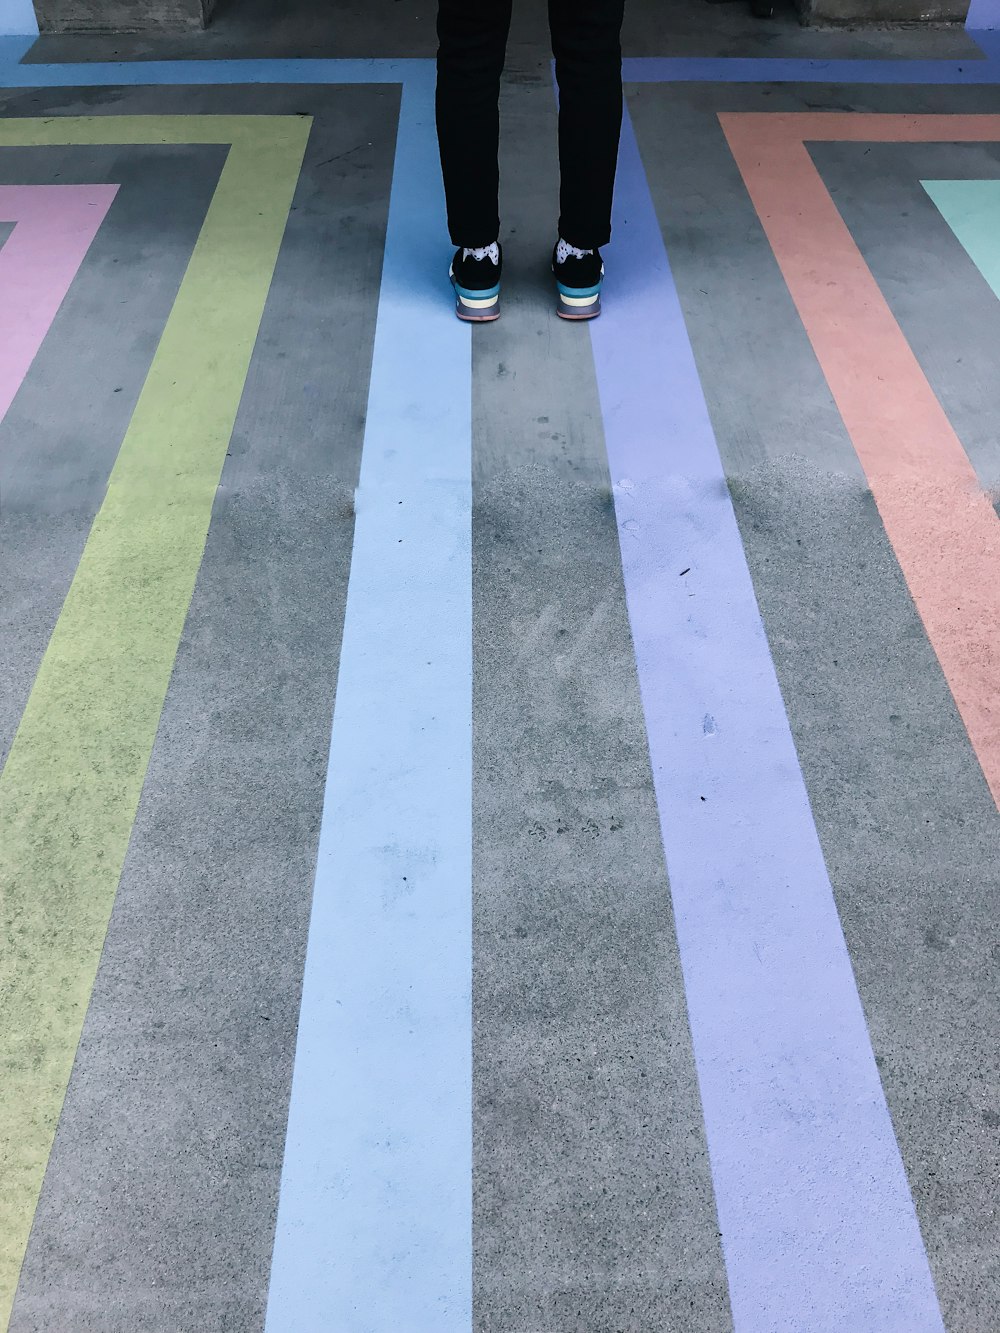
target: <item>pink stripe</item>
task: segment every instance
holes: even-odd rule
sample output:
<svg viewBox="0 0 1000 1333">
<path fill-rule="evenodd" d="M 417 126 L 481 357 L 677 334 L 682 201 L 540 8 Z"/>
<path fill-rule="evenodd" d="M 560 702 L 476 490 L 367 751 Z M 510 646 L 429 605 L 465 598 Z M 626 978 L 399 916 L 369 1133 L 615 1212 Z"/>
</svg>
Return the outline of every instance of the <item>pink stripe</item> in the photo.
<svg viewBox="0 0 1000 1333">
<path fill-rule="evenodd" d="M 1000 116 L 928 116 L 754 113 L 721 115 L 724 131 L 870 484 L 887 533 L 995 800 L 1000 806 L 1000 522 L 960 443 L 806 149 L 806 141 L 960 142 L 1000 140 Z"/>
<path fill-rule="evenodd" d="M 118 185 L 49 185 L 41 186 L 0 186 L 0 221 L 15 222 L 14 230 L 0 250 L 0 420 L 6 414 L 28 371 L 87 252 L 117 193 Z"/>
</svg>

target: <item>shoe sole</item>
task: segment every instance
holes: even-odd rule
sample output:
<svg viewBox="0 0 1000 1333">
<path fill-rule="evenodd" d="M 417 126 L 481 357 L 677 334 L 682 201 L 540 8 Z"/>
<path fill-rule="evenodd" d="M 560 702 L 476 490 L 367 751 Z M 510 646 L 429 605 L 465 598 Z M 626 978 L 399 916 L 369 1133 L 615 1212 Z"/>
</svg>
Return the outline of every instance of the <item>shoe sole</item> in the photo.
<svg viewBox="0 0 1000 1333">
<path fill-rule="evenodd" d="M 602 309 L 600 283 L 597 291 L 586 288 L 581 296 L 573 296 L 568 293 L 573 289 L 564 290 L 557 282 L 557 315 L 562 319 L 569 321 L 586 321 L 599 317 Z"/>
<path fill-rule="evenodd" d="M 567 304 L 566 299 L 560 296 L 556 312 L 560 318 L 567 321 L 576 322 L 588 321 L 599 317 L 602 311 L 601 303 L 599 298 L 583 307 L 577 307 Z"/>
<path fill-rule="evenodd" d="M 499 292 L 492 293 L 484 298 L 474 298 L 459 288 L 453 274 L 450 275 L 456 298 L 456 316 L 464 322 L 479 323 L 492 322 L 500 318 L 500 303 Z"/>
<path fill-rule="evenodd" d="M 456 315 L 462 322 L 479 323 L 494 322 L 500 318 L 500 311 L 497 303 L 492 309 L 485 311 L 472 309 L 459 297 L 456 301 Z"/>
</svg>

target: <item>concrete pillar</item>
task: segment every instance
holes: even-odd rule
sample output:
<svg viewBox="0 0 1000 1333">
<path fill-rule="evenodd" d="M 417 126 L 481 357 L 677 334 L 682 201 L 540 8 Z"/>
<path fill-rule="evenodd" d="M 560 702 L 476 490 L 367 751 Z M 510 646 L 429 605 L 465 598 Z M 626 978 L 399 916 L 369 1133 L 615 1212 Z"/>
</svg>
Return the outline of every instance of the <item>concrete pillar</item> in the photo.
<svg viewBox="0 0 1000 1333">
<path fill-rule="evenodd" d="M 805 22 L 901 22 L 924 21 L 965 21 L 971 0 L 798 0 L 800 11 Z"/>
<path fill-rule="evenodd" d="M 34 0 L 40 32 L 101 32 L 118 33 L 172 31 L 203 28 L 207 23 L 217 0 Z"/>
</svg>

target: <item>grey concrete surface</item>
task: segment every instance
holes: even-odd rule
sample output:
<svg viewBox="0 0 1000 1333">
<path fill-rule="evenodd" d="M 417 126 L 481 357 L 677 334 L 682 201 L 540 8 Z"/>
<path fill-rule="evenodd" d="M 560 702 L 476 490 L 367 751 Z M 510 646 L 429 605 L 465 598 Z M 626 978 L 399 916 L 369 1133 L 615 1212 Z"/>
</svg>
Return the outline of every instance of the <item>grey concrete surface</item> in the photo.
<svg viewBox="0 0 1000 1333">
<path fill-rule="evenodd" d="M 585 1330 L 697 1332 L 731 1327 L 699 1099 L 624 593 L 588 330 L 553 320 L 548 264 L 557 213 L 554 104 L 546 61 L 513 66 L 502 104 L 504 193 L 508 264 L 504 317 L 474 342 L 474 772 L 475 1329 L 488 1333 L 575 1333 Z"/>
<path fill-rule="evenodd" d="M 87 32 L 102 33 L 167 32 L 175 30 L 202 30 L 210 18 L 216 0 L 33 0 L 40 32 Z"/>
<path fill-rule="evenodd" d="M 146 1330 L 243 1333 L 262 1328 L 345 594 L 399 91 L 375 89 L 148 90 L 105 93 L 102 105 L 110 111 L 295 112 L 307 101 L 316 121 L 214 512 L 211 533 L 169 691 L 95 989 L 36 1218 L 11 1327 L 15 1333 Z M 157 218 L 156 160 L 149 150 L 119 150 L 123 169 L 133 153 L 146 161 L 130 193 L 148 228 Z M 74 341 L 89 331 L 71 313 L 50 342 L 65 371 Z M 186 148 L 176 152 L 202 186 L 190 194 L 204 208 L 207 162 Z M 141 376 L 142 358 L 119 349 L 129 385 Z M 41 546 L 47 513 L 42 502 L 35 508 L 35 542 Z M 60 491 L 60 477 L 48 474 L 46 490 Z"/>
<path fill-rule="evenodd" d="M 995 1203 L 1000 1156 L 996 1127 L 998 998 L 996 901 L 1000 878 L 1000 820 L 801 325 L 721 137 L 717 111 L 812 106 L 879 111 L 986 111 L 994 106 L 993 90 L 641 88 L 628 98 L 688 323 L 883 1080 L 949 1333 L 995 1333 L 1000 1284 L 1000 1224 Z M 936 348 L 928 370 L 936 387 L 954 384 L 949 363 L 982 341 L 947 405 L 961 438 L 973 442 L 981 475 L 994 476 L 1000 454 L 995 428 L 996 377 L 977 395 L 997 318 L 930 209 L 908 210 L 915 202 L 913 172 L 940 166 L 946 154 L 932 149 L 872 150 L 870 167 L 863 147 L 822 146 L 813 150 L 885 289 L 921 353 Z M 997 175 L 995 156 L 970 149 L 966 170 Z M 946 158 L 962 172 L 964 147 Z"/>
<path fill-rule="evenodd" d="M 800 11 L 805 22 L 849 23 L 964 22 L 969 11 L 969 0 L 799 0 Z"/>
<path fill-rule="evenodd" d="M 258 1333 L 261 1330 L 350 544 L 399 91 L 391 88 L 67 90 L 0 93 L 4 115 L 307 110 L 317 119 L 229 456 L 42 1198 L 12 1322 L 13 1333 Z M 477 1333 L 728 1333 L 731 1324 L 668 892 L 621 581 L 587 330 L 557 324 L 545 269 L 555 220 L 554 119 L 541 6 L 519 3 L 504 97 L 504 319 L 474 334 L 475 1328 Z M 998 1333 L 997 896 L 1000 822 L 886 538 L 846 433 L 718 127 L 719 110 L 997 111 L 995 89 L 635 86 L 629 96 L 949 1333 Z M 116 180 L 126 183 L 0 433 L 0 757 L 6 752 L 222 162 L 216 149 L 4 150 L 3 181 Z M 922 175 L 1000 175 L 996 148 L 822 147 L 814 152 L 837 200 L 987 487 L 998 472 L 997 307 L 917 184 Z M 198 38 L 42 38 L 29 58 L 432 54 L 429 8 L 421 0 L 353 0 L 322 11 L 248 0 Z M 625 48 L 632 54 L 969 55 L 975 50 L 960 30 L 905 33 L 803 31 L 788 8 L 774 24 L 754 24 L 742 6 L 632 0 Z"/>
</svg>

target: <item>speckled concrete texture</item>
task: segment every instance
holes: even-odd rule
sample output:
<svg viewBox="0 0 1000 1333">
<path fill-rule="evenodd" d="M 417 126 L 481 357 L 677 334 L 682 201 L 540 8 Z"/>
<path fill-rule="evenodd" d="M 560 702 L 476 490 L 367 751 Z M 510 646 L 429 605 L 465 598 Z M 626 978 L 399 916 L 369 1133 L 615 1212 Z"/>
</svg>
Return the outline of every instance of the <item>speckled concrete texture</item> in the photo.
<svg viewBox="0 0 1000 1333">
<path fill-rule="evenodd" d="M 508 289 L 505 317 L 474 344 L 476 490 L 474 516 L 475 784 L 475 1327 L 484 1330 L 725 1330 L 730 1322 L 692 1054 L 624 594 L 598 398 L 587 330 L 554 322 L 546 262 L 555 218 L 554 111 L 547 67 L 518 64 L 503 102 Z"/>
<path fill-rule="evenodd" d="M 3 116 L 307 112 L 316 119 L 223 478 L 9 1327 L 16 1333 L 262 1333 L 353 525 L 400 94 L 397 86 L 0 90 Z M 476 1333 L 730 1333 L 728 1292 L 622 577 L 591 348 L 587 330 L 556 321 L 548 268 L 556 218 L 555 114 L 543 6 L 519 3 L 503 98 L 504 318 L 473 335 L 474 1326 Z M 717 121 L 720 111 L 997 112 L 995 88 L 674 84 L 632 86 L 629 99 L 948 1332 L 997 1333 L 1000 1306 L 999 819 L 850 442 Z M 0 433 L 0 760 L 6 755 L 223 162 L 223 149 L 205 148 L 4 149 L 0 182 L 108 181 L 122 184 L 104 225 Z M 1000 176 L 1000 148 L 825 144 L 812 149 L 816 163 L 976 469 L 983 488 L 1000 485 L 1000 307 L 918 183 L 924 178 Z M 223 4 L 206 35 L 152 39 L 44 37 L 28 61 L 307 56 L 430 56 L 434 53 L 429 0 Z M 625 54 L 980 58 L 963 31 L 806 33 L 786 4 L 773 24 L 754 23 L 742 5 L 630 0 Z"/>
</svg>

